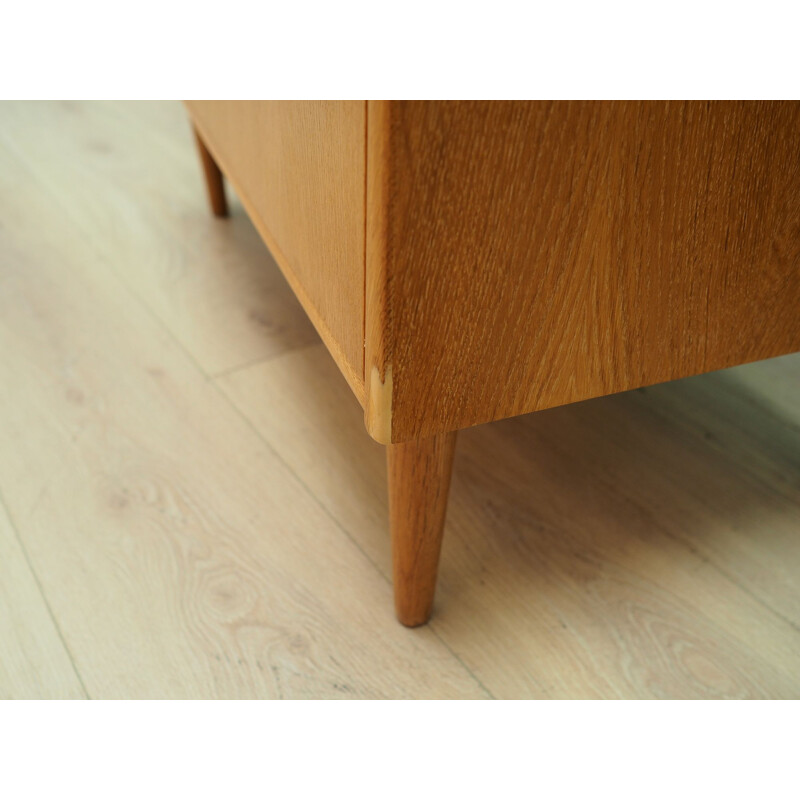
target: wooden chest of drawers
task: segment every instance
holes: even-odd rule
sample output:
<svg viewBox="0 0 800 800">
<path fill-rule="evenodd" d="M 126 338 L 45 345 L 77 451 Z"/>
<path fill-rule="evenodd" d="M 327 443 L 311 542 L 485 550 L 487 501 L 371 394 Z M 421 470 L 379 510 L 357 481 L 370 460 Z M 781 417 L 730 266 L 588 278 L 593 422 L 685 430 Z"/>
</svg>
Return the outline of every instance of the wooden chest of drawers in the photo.
<svg viewBox="0 0 800 800">
<path fill-rule="evenodd" d="M 796 351 L 800 341 L 800 103 L 790 102 L 287 102 L 187 102 L 198 137 L 214 210 L 225 215 L 222 174 L 228 177 L 364 410 L 367 432 L 388 447 L 396 610 L 404 624 L 423 624 L 431 611 L 456 431 L 464 427 Z"/>
</svg>

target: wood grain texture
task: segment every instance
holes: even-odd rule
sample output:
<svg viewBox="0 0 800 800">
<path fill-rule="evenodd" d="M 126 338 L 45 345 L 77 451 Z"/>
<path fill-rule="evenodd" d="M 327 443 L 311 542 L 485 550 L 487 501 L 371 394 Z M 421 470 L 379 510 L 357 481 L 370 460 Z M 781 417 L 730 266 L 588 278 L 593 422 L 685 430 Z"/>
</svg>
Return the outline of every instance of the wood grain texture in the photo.
<svg viewBox="0 0 800 800">
<path fill-rule="evenodd" d="M 414 627 L 426 623 L 430 617 L 433 605 L 457 433 L 451 432 L 427 439 L 387 446 L 387 463 L 390 528 L 392 544 L 393 581 L 396 616 L 405 626 Z"/>
<path fill-rule="evenodd" d="M 800 103 L 747 102 L 370 102 L 368 107 L 367 356 L 365 373 L 378 375 L 373 385 L 368 379 L 367 428 L 381 441 L 401 441 L 800 350 Z M 389 399 L 384 377 L 391 373 Z"/>
<path fill-rule="evenodd" d="M 365 225 L 365 106 L 364 102 L 285 102 L 191 101 L 186 105 L 207 146 L 239 195 L 253 221 L 362 405 L 365 401 L 364 378 L 364 247 Z"/>
<path fill-rule="evenodd" d="M 17 699 L 80 699 L 86 696 L 43 597 L 6 513 L 4 506 L 0 504 L 0 700 Z"/>
<path fill-rule="evenodd" d="M 222 172 L 195 128 L 194 133 L 198 152 L 205 180 L 210 205 L 213 215 L 220 218 L 228 216 L 228 209 Z"/>
</svg>

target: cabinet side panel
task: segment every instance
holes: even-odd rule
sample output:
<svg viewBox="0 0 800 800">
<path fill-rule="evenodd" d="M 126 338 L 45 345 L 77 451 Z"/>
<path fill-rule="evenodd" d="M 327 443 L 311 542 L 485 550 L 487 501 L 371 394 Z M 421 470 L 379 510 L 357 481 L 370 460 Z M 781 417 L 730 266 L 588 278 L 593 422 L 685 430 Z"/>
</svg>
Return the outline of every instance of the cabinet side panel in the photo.
<svg viewBox="0 0 800 800">
<path fill-rule="evenodd" d="M 800 350 L 800 104 L 755 102 L 399 102 L 391 103 L 386 245 L 392 374 L 392 440 L 401 441 Z"/>
<path fill-rule="evenodd" d="M 364 382 L 365 103 L 360 101 L 191 101 L 186 104 L 194 122 L 233 187 L 363 406 Z"/>
</svg>

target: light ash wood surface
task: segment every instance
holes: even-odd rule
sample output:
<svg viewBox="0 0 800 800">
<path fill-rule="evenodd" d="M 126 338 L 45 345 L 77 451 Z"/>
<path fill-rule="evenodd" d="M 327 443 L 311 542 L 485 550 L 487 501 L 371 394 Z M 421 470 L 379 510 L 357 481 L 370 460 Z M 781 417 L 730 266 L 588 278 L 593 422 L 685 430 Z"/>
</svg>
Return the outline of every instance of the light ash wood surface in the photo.
<svg viewBox="0 0 800 800">
<path fill-rule="evenodd" d="M 459 434 L 434 621 L 425 629 L 405 630 L 392 616 L 385 451 L 365 434 L 361 409 L 233 197 L 229 221 L 210 218 L 189 124 L 178 104 L 0 105 L 0 490 L 9 518 L 0 513 L 0 696 L 80 696 L 80 680 L 91 697 L 800 697 L 800 358 L 792 356 L 475 428 Z"/>
<path fill-rule="evenodd" d="M 39 586 L 4 508 L 0 504 L 0 700 L 17 699 L 33 699 L 86 698 L 85 693 Z"/>
<path fill-rule="evenodd" d="M 607 103 L 370 101 L 368 106 L 367 295 L 367 426 L 380 441 L 402 441 L 800 350 L 800 102 L 627 102 Z"/>
</svg>

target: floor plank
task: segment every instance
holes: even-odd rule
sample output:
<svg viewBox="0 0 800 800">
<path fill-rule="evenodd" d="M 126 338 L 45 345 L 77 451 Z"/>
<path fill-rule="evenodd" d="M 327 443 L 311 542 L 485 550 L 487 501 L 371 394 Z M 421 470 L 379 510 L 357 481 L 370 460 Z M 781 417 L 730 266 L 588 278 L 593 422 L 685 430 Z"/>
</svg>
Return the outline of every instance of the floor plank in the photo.
<svg viewBox="0 0 800 800">
<path fill-rule="evenodd" d="M 110 260 L 110 265 L 160 319 L 198 363 L 211 375 L 319 341 L 318 336 L 238 202 L 233 197 L 231 219 L 211 219 L 187 115 L 179 104 L 149 103 L 4 103 L 0 105 L 0 137 L 13 154 L 30 165 L 37 180 L 64 203 L 64 209 L 92 248 Z"/>
<path fill-rule="evenodd" d="M 0 387 L 0 487 L 90 697 L 486 697 L 485 691 L 431 630 L 417 635 L 396 625 L 391 614 L 391 587 L 360 550 L 183 351 L 147 308 L 127 291 L 108 258 L 101 258 L 64 211 L 71 199 L 39 183 L 37 170 L 0 146 Z"/>
<path fill-rule="evenodd" d="M 0 643 L 0 699 L 32 699 L 85 698 L 84 691 L 26 559 L 4 508 L 0 504 Z"/>
</svg>

